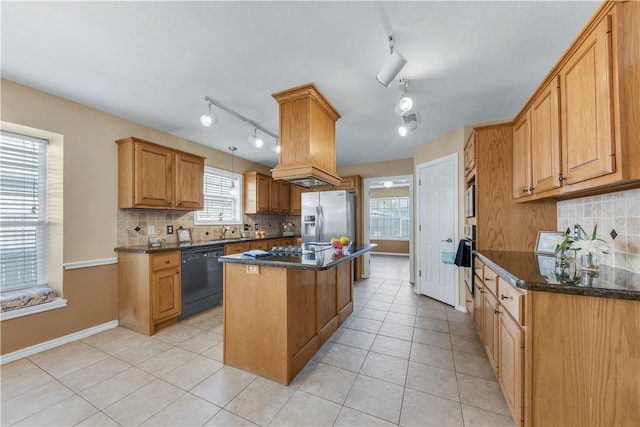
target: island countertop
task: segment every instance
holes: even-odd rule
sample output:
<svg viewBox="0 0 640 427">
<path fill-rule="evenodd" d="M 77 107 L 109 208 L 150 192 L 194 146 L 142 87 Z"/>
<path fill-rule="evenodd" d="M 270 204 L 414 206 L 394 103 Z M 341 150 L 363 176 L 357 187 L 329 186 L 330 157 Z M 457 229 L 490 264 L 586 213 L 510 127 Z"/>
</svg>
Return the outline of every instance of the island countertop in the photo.
<svg viewBox="0 0 640 427">
<path fill-rule="evenodd" d="M 358 257 L 375 248 L 378 244 L 361 244 L 353 243 L 351 247 L 346 251 L 341 251 L 335 250 L 331 247 L 311 253 L 307 253 L 300 255 L 275 255 L 257 259 L 240 254 L 226 255 L 218 258 L 218 262 L 258 265 L 262 266 L 286 268 L 313 270 L 327 270 Z"/>
<path fill-rule="evenodd" d="M 600 268 L 597 277 L 591 276 L 587 273 L 574 273 L 566 277 L 557 273 L 555 266 L 555 256 L 541 255 L 530 252 L 495 251 L 487 250 L 477 250 L 476 254 L 482 261 L 516 287 L 527 290 L 621 299 L 630 300 L 640 300 L 640 273 L 636 273 L 603 265 Z"/>
</svg>

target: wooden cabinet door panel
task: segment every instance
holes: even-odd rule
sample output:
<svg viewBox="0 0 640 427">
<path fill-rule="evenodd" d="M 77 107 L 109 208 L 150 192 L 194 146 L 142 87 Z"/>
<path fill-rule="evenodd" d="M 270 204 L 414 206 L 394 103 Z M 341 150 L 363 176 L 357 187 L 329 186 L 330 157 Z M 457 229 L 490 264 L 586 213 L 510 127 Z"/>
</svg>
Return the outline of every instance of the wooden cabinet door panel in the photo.
<svg viewBox="0 0 640 427">
<path fill-rule="evenodd" d="M 152 318 L 154 322 L 179 315 L 181 312 L 181 292 L 180 269 L 168 269 L 152 273 Z"/>
<path fill-rule="evenodd" d="M 269 213 L 275 214 L 279 214 L 281 212 L 280 199 L 281 194 L 280 193 L 280 181 L 269 180 Z"/>
<path fill-rule="evenodd" d="M 337 316 L 337 307 L 336 270 L 334 269 L 323 271 L 318 271 L 316 274 L 317 288 L 317 301 L 318 305 L 317 316 L 317 326 L 318 332 L 325 327 L 331 320 Z"/>
<path fill-rule="evenodd" d="M 483 293 L 485 292 L 481 282 L 477 280 L 477 276 L 476 278 L 475 291 L 473 297 L 473 320 L 477 331 L 480 337 L 481 341 L 485 342 L 483 336 L 484 326 L 484 308 Z"/>
<path fill-rule="evenodd" d="M 531 133 L 531 156 L 533 193 L 539 193 L 551 190 L 559 187 L 561 183 L 560 178 L 560 136 L 559 83 L 558 79 L 554 79 L 540 94 L 531 107 L 530 125 Z"/>
<path fill-rule="evenodd" d="M 353 281 L 352 266 L 352 262 L 347 262 L 336 267 L 337 271 L 337 311 L 340 311 L 352 301 L 352 287 Z"/>
<path fill-rule="evenodd" d="M 172 151 L 161 147 L 140 142 L 135 142 L 134 167 L 134 205 L 159 206 L 169 207 L 172 206 L 173 196 L 173 184 L 172 180 L 174 155 Z"/>
<path fill-rule="evenodd" d="M 484 297 L 483 312 L 484 310 L 484 346 L 491 364 L 497 375 L 498 371 L 498 361 L 497 357 L 498 343 L 498 338 L 497 334 L 498 328 L 498 303 L 496 297 L 490 292 L 485 292 Z"/>
<path fill-rule="evenodd" d="M 280 208 L 279 210 L 280 214 L 287 215 L 290 211 L 290 183 L 283 181 L 279 181 L 279 200 Z"/>
<path fill-rule="evenodd" d="M 561 71 L 562 109 L 562 154 L 563 176 L 567 183 L 572 184 L 611 173 L 615 171 L 614 155 L 612 75 L 611 39 L 610 35 L 611 17 L 607 16 L 584 41 Z"/>
<path fill-rule="evenodd" d="M 498 357 L 500 365 L 499 376 L 499 381 L 502 387 L 506 402 L 514 420 L 518 423 L 523 422 L 523 393 L 524 357 L 523 332 L 514 320 L 506 313 L 502 312 L 499 316 L 499 341 L 498 343 L 499 353 Z"/>
<path fill-rule="evenodd" d="M 531 167 L 530 146 L 529 113 L 525 113 L 514 125 L 513 132 L 513 195 L 516 199 L 530 195 L 529 189 L 531 186 Z"/>
<path fill-rule="evenodd" d="M 256 192 L 257 190 L 256 198 L 256 207 L 257 213 L 269 213 L 271 206 L 270 198 L 271 194 L 271 178 L 263 175 L 258 174 L 256 178 Z"/>
<path fill-rule="evenodd" d="M 203 187 L 204 167 L 204 159 L 194 156 L 190 156 L 183 154 L 176 154 L 176 162 L 175 166 L 176 170 L 175 179 L 175 207 L 187 209 L 202 209 L 204 206 L 204 191 Z"/>
<path fill-rule="evenodd" d="M 289 214 L 293 215 L 297 215 L 301 214 L 301 195 L 306 189 L 300 185 L 290 184 L 290 196 L 289 200 L 290 204 Z"/>
</svg>

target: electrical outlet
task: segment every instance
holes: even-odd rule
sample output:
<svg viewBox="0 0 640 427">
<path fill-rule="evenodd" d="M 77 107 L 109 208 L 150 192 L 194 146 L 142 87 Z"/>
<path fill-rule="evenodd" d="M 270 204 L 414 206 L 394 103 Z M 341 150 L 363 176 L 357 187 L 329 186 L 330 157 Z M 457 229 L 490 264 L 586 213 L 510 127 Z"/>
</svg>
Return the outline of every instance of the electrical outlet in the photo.
<svg viewBox="0 0 640 427">
<path fill-rule="evenodd" d="M 168 235 L 173 234 L 174 230 L 173 225 L 167 225 L 167 233 Z"/>
<path fill-rule="evenodd" d="M 151 225 L 150 224 L 147 228 L 147 234 L 148 236 L 152 236 L 155 235 L 155 226 Z"/>
<path fill-rule="evenodd" d="M 580 238 L 580 231 L 579 224 L 575 224 L 573 234 L 574 240 L 579 240 Z"/>
<path fill-rule="evenodd" d="M 256 223 L 254 226 L 255 228 L 255 230 L 259 230 L 259 224 Z"/>
</svg>

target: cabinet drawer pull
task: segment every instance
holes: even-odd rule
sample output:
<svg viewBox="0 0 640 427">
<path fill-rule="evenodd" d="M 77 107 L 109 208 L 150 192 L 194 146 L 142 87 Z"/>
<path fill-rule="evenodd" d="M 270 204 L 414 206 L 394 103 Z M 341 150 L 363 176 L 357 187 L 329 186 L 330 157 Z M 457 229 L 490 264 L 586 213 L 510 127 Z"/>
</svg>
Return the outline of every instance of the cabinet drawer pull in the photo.
<svg viewBox="0 0 640 427">
<path fill-rule="evenodd" d="M 501 294 L 500 298 L 501 300 L 510 299 L 511 301 L 512 297 L 510 296 L 506 296 L 502 294 Z"/>
</svg>

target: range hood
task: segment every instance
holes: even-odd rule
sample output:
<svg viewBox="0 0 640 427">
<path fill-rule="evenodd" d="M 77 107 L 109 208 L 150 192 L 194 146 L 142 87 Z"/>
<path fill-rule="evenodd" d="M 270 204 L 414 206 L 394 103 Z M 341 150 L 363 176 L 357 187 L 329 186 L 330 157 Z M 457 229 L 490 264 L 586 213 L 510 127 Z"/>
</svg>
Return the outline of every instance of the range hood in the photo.
<svg viewBox="0 0 640 427">
<path fill-rule="evenodd" d="M 336 173 L 335 138 L 335 123 L 341 116 L 324 96 L 311 82 L 300 86 L 276 93 L 272 95 L 279 104 L 279 141 L 280 147 L 279 164 L 271 170 L 273 180 L 283 180 L 306 187 L 333 185 L 338 186 L 342 180 Z"/>
</svg>

